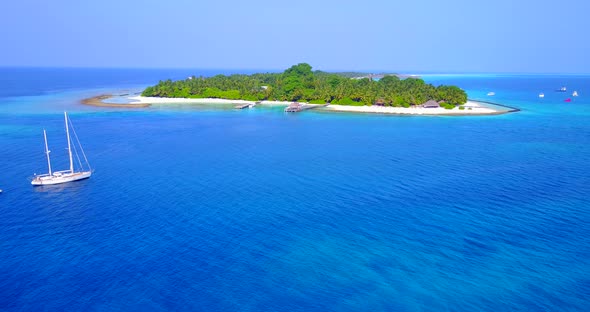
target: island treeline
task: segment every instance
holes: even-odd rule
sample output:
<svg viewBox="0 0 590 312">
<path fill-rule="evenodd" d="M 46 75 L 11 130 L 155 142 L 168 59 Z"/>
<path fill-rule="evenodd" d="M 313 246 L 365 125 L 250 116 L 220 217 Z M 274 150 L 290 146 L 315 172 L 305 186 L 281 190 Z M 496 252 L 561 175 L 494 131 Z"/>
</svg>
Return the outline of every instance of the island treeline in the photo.
<svg viewBox="0 0 590 312">
<path fill-rule="evenodd" d="M 161 81 L 156 85 L 147 88 L 143 91 L 142 96 L 182 98 L 221 98 L 225 99 L 258 101 L 265 100 L 290 101 L 303 101 L 311 103 L 328 103 L 346 105 L 379 105 L 401 107 L 407 107 L 424 103 L 431 99 L 441 103 L 442 107 L 451 108 L 463 104 L 467 101 L 467 95 L 463 90 L 455 86 L 435 86 L 425 83 L 422 79 L 414 78 L 400 79 L 394 75 L 387 75 L 377 81 L 369 78 L 353 79 L 336 74 L 318 71 L 314 72 L 309 64 L 301 63 L 290 68 L 281 73 L 264 73 L 248 75 L 235 74 L 230 76 L 220 75 L 209 77 L 190 77 L 184 80 L 173 81 L 169 80 Z"/>
</svg>

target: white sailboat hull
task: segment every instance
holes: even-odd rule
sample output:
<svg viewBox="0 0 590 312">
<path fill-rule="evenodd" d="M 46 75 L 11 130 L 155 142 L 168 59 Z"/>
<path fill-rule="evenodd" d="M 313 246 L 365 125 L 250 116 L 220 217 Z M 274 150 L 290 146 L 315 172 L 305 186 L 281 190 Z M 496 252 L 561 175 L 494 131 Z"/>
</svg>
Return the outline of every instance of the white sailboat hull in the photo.
<svg viewBox="0 0 590 312">
<path fill-rule="evenodd" d="M 51 185 L 64 183 L 76 181 L 89 178 L 93 172 L 91 171 L 72 172 L 66 171 L 68 172 L 56 172 L 51 175 L 41 175 L 37 176 L 32 180 L 31 184 L 35 186 L 47 185 Z"/>
</svg>

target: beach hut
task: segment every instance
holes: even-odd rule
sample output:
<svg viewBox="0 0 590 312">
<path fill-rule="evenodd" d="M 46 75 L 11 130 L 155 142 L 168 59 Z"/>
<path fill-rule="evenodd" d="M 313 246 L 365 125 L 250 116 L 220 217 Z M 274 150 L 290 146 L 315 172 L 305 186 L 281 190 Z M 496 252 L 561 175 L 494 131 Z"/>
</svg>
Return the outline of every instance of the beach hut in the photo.
<svg viewBox="0 0 590 312">
<path fill-rule="evenodd" d="M 303 110 L 303 105 L 297 102 L 294 102 L 290 104 L 289 105 L 286 109 L 285 107 L 285 112 L 298 112 L 302 110 Z"/>
<path fill-rule="evenodd" d="M 440 107 L 439 103 L 433 100 L 430 100 L 420 105 L 424 108 L 438 108 Z"/>
<path fill-rule="evenodd" d="M 385 100 L 381 98 L 379 99 L 377 99 L 374 104 L 374 105 L 379 106 L 384 106 L 385 104 Z"/>
</svg>

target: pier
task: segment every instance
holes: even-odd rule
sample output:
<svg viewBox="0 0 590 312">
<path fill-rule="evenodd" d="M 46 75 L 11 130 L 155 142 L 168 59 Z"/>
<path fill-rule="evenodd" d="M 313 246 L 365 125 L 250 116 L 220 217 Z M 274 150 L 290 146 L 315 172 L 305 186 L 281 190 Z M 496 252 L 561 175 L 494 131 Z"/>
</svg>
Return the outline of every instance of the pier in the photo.
<svg viewBox="0 0 590 312">
<path fill-rule="evenodd" d="M 247 103 L 245 104 L 238 104 L 235 106 L 233 107 L 236 109 L 240 109 L 251 108 L 255 107 L 257 103 Z"/>
<path fill-rule="evenodd" d="M 322 107 L 328 106 L 330 104 L 304 104 L 296 102 L 292 102 L 294 103 L 289 104 L 289 106 L 285 108 L 284 112 L 300 112 L 306 110 Z"/>
</svg>

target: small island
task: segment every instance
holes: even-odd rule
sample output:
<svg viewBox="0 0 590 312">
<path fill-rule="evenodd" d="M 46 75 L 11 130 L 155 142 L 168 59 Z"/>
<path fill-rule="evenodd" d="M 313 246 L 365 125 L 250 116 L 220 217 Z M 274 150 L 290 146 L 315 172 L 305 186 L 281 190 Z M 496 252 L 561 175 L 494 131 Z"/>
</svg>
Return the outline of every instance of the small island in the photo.
<svg viewBox="0 0 590 312">
<path fill-rule="evenodd" d="M 155 104 L 226 104 L 238 107 L 251 107 L 257 104 L 290 106 L 285 111 L 302 111 L 298 108 L 345 112 L 408 115 L 493 115 L 516 111 L 513 109 L 487 105 L 481 102 L 467 100 L 467 93 L 458 87 L 445 85 L 434 86 L 415 76 L 391 74 L 370 74 L 350 72 L 332 73 L 321 71 L 313 71 L 309 64 L 301 63 L 293 66 L 281 73 L 273 73 L 218 75 L 212 77 L 192 76 L 182 80 L 164 80 L 153 86 L 148 87 L 138 96 L 129 96 L 126 104 L 108 103 L 109 95 L 102 95 L 81 101 L 83 104 L 101 106 L 136 108 L 149 106 Z"/>
<path fill-rule="evenodd" d="M 312 67 L 304 62 L 289 68 L 282 73 L 268 73 L 248 75 L 218 75 L 210 78 L 200 77 L 190 77 L 184 80 L 174 81 L 169 80 L 161 81 L 156 85 L 145 89 L 141 96 L 150 97 L 179 98 L 215 98 L 232 100 L 306 102 L 312 104 L 332 104 L 358 106 L 410 107 L 414 105 L 421 105 L 430 101 L 434 101 L 444 108 L 451 109 L 467 103 L 467 94 L 461 89 L 455 86 L 435 86 L 425 83 L 422 79 L 411 77 L 400 79 L 397 75 L 389 74 L 379 75 L 380 79 L 374 79 L 372 75 L 364 76 L 358 76 L 353 73 L 329 73 L 321 71 L 312 71 Z"/>
</svg>

